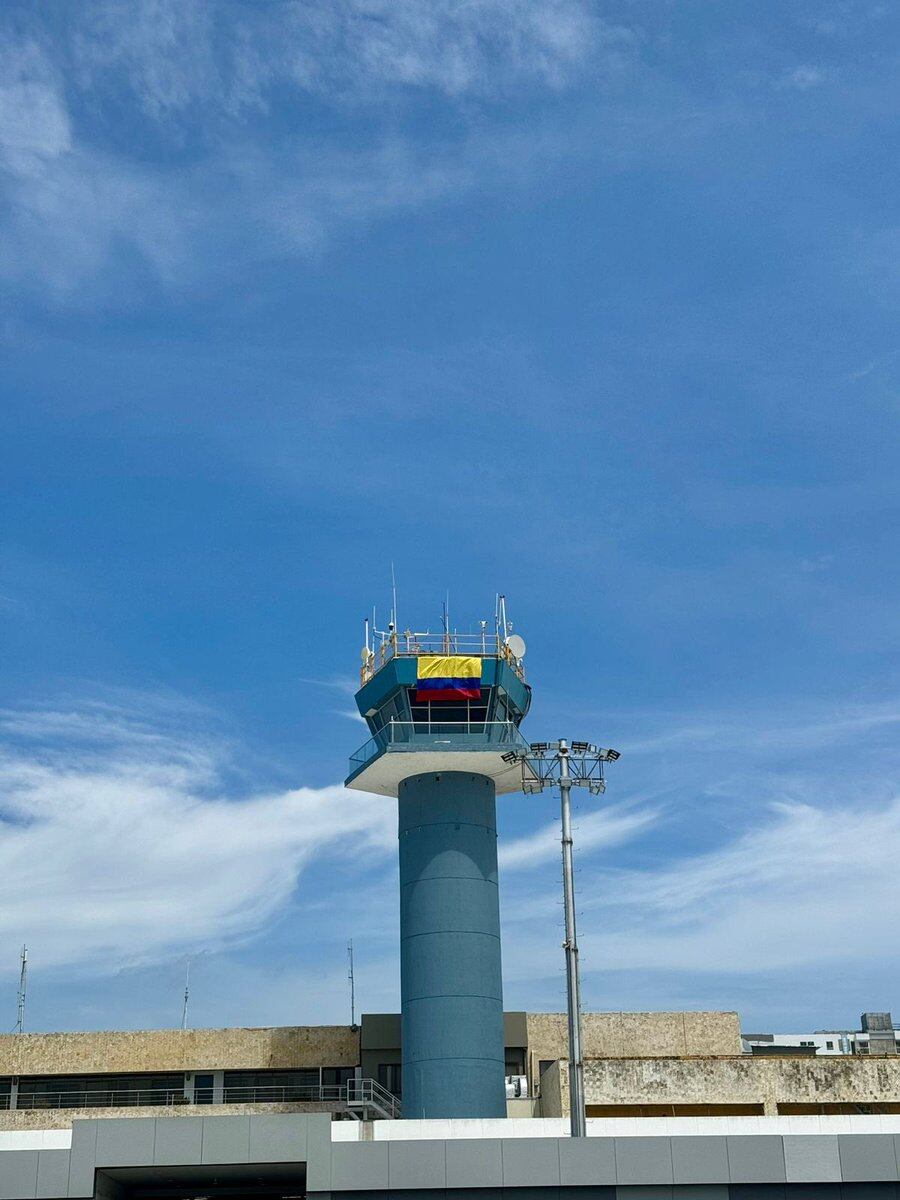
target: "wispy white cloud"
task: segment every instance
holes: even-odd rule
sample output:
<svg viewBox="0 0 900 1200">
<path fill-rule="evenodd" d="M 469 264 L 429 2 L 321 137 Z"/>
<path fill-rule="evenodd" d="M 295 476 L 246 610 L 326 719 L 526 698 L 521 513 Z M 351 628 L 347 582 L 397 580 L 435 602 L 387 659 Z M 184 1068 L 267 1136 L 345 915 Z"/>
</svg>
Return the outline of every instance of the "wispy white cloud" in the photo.
<svg viewBox="0 0 900 1200">
<path fill-rule="evenodd" d="M 605 808 L 580 816 L 577 822 L 577 839 L 579 854 L 620 845 L 636 837 L 659 819 L 659 810 L 630 804 Z M 559 823 L 548 823 L 531 834 L 500 843 L 499 858 L 501 870 L 510 871 L 527 868 L 558 858 L 561 852 Z"/>
<path fill-rule="evenodd" d="M 884 941 L 882 925 L 872 914 L 894 912 L 900 899 L 900 800 L 896 786 L 900 756 L 895 731 L 900 715 L 896 702 L 887 700 L 873 704 L 738 715 L 724 719 L 698 713 L 624 749 L 619 769 L 628 764 L 642 778 L 679 776 L 664 809 L 670 821 L 646 828 L 646 848 L 624 861 L 576 842 L 582 966 L 585 973 L 655 973 L 662 1003 L 679 978 L 744 979 L 841 963 L 878 964 L 894 971 L 900 958 Z M 506 964 L 518 988 L 528 976 L 552 975 L 560 966 L 555 948 L 540 931 L 560 914 L 557 879 L 536 883 L 533 872 L 523 892 L 512 875 L 505 897 Z"/>
<path fill-rule="evenodd" d="M 0 37 L 7 33 L 8 49 L 0 57 L 0 176 L 5 215 L 0 222 L 0 278 L 67 304 L 93 305 L 114 293 L 118 304 L 145 303 L 147 289 L 206 281 L 215 262 L 224 271 L 272 255 L 314 254 L 342 227 L 417 208 L 466 193 L 485 176 L 500 175 L 522 156 L 498 154 L 488 122 L 464 119 L 445 140 L 405 132 L 401 109 L 423 91 L 437 91 L 446 103 L 499 94 L 521 86 L 560 87 L 589 60 L 601 41 L 622 37 L 602 26 L 585 0 L 555 0 L 537 7 L 508 0 L 443 1 L 425 6 L 406 0 L 369 0 L 209 6 L 193 0 L 96 0 L 59 12 L 53 34 L 35 12 L 29 38 L 12 38 L 12 21 L 0 15 Z M 363 139 L 316 135 L 304 104 L 338 104 L 352 121 L 364 98 L 368 103 Z M 290 135 L 267 126 L 269 101 L 274 94 L 281 106 L 294 104 Z M 110 134 L 108 105 L 115 100 L 116 121 L 128 117 L 136 153 Z"/>
<path fill-rule="evenodd" d="M 0 940 L 10 947 L 25 940 L 35 945 L 43 965 L 94 966 L 103 955 L 109 968 L 201 947 L 224 946 L 254 934 L 286 906 L 304 869 L 321 853 L 349 863 L 359 853 L 391 855 L 395 848 L 395 819 L 391 802 L 378 797 L 348 805 L 342 786 L 235 794 L 224 783 L 230 767 L 228 746 L 204 734 L 155 727 L 140 710 L 101 708 L 7 711 L 1 716 L 5 742 L 0 760 Z"/>
<path fill-rule="evenodd" d="M 656 871 L 620 872 L 599 878 L 586 906 L 603 917 L 602 928 L 617 931 L 591 935 L 590 944 L 599 961 L 624 969 L 748 974 L 822 963 L 859 963 L 884 954 L 883 926 L 872 914 L 896 912 L 900 894 L 896 865 L 900 851 L 900 798 L 884 803 L 842 806 L 827 810 L 794 801 L 765 808 L 752 829 L 717 850 Z"/>
<path fill-rule="evenodd" d="M 312 677 L 298 676 L 298 682 L 337 691 L 347 696 L 355 695 L 358 688 L 357 682 L 351 678 L 343 676 L 333 676 L 327 679 L 323 679 Z"/>
<path fill-rule="evenodd" d="M 107 74 L 132 90 L 149 115 L 160 119 L 201 104 L 219 106 L 233 114 L 265 106 L 271 89 L 285 86 L 334 98 L 350 98 L 388 87 L 432 89 L 451 97 L 501 92 L 531 80 L 559 87 L 590 58 L 601 36 L 622 36 L 616 31 L 607 31 L 585 0 L 552 0 L 537 6 L 510 0 L 434 0 L 426 6 L 413 0 L 286 0 L 260 7 L 224 3 L 214 11 L 198 0 L 141 0 L 139 4 L 99 0 L 84 7 L 73 37 L 73 55 L 83 80 L 92 82 Z"/>
<path fill-rule="evenodd" d="M 816 87 L 825 82 L 827 77 L 826 72 L 818 66 L 803 63 L 788 71 L 781 77 L 780 85 L 785 88 L 789 88 L 801 91 L 806 91 Z"/>
<path fill-rule="evenodd" d="M 49 57 L 34 40 L 24 40 L 7 37 L 0 48 L 0 166 L 17 174 L 29 174 L 38 169 L 41 162 L 58 156 L 71 148 L 71 130 L 69 117 L 55 69 Z"/>
</svg>

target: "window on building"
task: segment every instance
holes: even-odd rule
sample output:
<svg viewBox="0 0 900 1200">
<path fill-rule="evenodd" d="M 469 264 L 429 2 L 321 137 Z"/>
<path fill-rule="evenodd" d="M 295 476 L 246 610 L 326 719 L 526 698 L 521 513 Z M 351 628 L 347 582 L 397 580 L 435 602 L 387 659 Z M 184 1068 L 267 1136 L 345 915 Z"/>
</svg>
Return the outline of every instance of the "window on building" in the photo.
<svg viewBox="0 0 900 1200">
<path fill-rule="evenodd" d="M 525 1052 L 524 1048 L 511 1048 L 507 1047 L 505 1051 L 505 1074 L 508 1076 L 519 1076 L 525 1074 Z"/>
<path fill-rule="evenodd" d="M 161 1074 L 22 1077 L 19 1082 L 16 1105 L 21 1109 L 149 1106 L 163 1106 L 184 1102 L 184 1075 L 180 1073 Z"/>
<path fill-rule="evenodd" d="M 354 1077 L 355 1071 L 353 1067 L 322 1068 L 322 1081 L 323 1085 L 332 1086 L 342 1086 Z"/>
<path fill-rule="evenodd" d="M 481 699 L 449 703 L 443 702 L 410 704 L 410 715 L 415 733 L 432 732 L 458 732 L 465 731 L 478 732 L 488 718 L 487 701 L 490 689 L 482 689 Z M 415 693 L 411 688 L 410 697 Z"/>
<path fill-rule="evenodd" d="M 388 1091 L 398 1098 L 402 1098 L 402 1069 L 399 1063 L 383 1063 L 378 1065 L 376 1075 L 377 1082 Z"/>
<path fill-rule="evenodd" d="M 831 1050 L 835 1049 L 834 1048 L 834 1044 L 832 1040 L 827 1040 L 826 1043 L 826 1049 Z"/>
<path fill-rule="evenodd" d="M 660 1117 L 733 1116 L 755 1116 L 764 1114 L 764 1105 L 760 1103 L 746 1104 L 634 1104 L 586 1105 L 587 1118 L 606 1117 Z"/>
<path fill-rule="evenodd" d="M 224 1099 L 226 1103 L 255 1103 L 278 1102 L 289 1103 L 320 1099 L 320 1068 L 310 1068 L 296 1071 L 230 1071 L 224 1073 Z"/>
<path fill-rule="evenodd" d="M 212 1073 L 194 1074 L 194 1079 L 193 1098 L 194 1104 L 201 1105 L 213 1104 L 214 1095 L 214 1077 Z"/>
<path fill-rule="evenodd" d="M 0 1078 L 0 1110 L 8 1109 L 10 1105 L 12 1082 L 11 1078 L 7 1077 L 5 1078 Z"/>
<path fill-rule="evenodd" d="M 900 1103 L 889 1101 L 866 1103 L 834 1102 L 826 1103 L 808 1103 L 778 1102 L 777 1107 L 779 1115 L 887 1115 L 900 1113 Z"/>
</svg>

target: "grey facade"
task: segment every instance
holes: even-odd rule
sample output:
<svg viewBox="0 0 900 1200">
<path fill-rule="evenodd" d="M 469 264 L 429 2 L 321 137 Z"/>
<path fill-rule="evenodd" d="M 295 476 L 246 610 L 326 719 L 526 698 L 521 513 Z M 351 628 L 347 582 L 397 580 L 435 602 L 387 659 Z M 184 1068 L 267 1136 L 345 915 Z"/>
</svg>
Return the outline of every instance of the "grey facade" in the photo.
<svg viewBox="0 0 900 1200">
<path fill-rule="evenodd" d="M 443 1200 L 500 1200 L 600 1200 L 871 1200 L 898 1195 L 900 1135 L 844 1133 L 647 1136 L 567 1137 L 522 1136 L 421 1138 L 414 1122 L 405 1122 L 405 1136 L 371 1140 L 333 1140 L 333 1126 L 327 1114 L 216 1117 L 97 1119 L 75 1122 L 71 1150 L 0 1150 L 0 1200 L 128 1199 L 158 1197 L 278 1196 L 316 1200 L 392 1200 L 396 1197 Z M 351 1126 L 356 1139 L 372 1131 Z"/>
</svg>

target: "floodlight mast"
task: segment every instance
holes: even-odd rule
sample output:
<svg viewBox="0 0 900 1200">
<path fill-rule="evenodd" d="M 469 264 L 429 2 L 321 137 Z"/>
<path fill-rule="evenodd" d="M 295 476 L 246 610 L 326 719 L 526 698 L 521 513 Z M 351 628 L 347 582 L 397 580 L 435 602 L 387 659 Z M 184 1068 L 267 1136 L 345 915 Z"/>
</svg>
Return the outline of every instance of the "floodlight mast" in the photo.
<svg viewBox="0 0 900 1200">
<path fill-rule="evenodd" d="M 507 762 L 521 762 L 523 771 L 522 786 L 525 793 L 535 793 L 558 785 L 561 799 L 562 852 L 565 923 L 565 940 L 563 944 L 566 957 L 570 1077 L 570 1130 L 573 1137 L 586 1137 L 586 1121 L 581 1030 L 580 980 L 575 911 L 573 853 L 570 794 L 572 786 L 585 786 L 595 795 L 605 791 L 603 763 L 619 759 L 619 752 L 598 747 L 591 743 L 562 740 L 530 743 L 530 752 L 513 751 L 504 757 Z"/>
<path fill-rule="evenodd" d="M 564 946 L 566 959 L 569 1050 L 570 1054 L 570 1105 L 571 1137 L 586 1137 L 586 1123 L 581 1035 L 580 981 L 574 897 L 574 877 L 570 795 L 572 785 L 569 770 L 568 746 L 566 740 L 560 740 L 559 749 L 562 838 L 562 857 L 565 913 L 565 939 Z"/>
</svg>

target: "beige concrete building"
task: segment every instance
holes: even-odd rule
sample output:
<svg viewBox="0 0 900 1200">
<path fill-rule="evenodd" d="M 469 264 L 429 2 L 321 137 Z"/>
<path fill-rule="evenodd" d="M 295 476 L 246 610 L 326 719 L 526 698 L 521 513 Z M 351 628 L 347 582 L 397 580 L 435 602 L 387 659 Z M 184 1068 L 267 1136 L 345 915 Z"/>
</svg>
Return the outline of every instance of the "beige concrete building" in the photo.
<svg viewBox="0 0 900 1200">
<path fill-rule="evenodd" d="M 0 1129 L 62 1129 L 90 1109 L 92 1115 L 203 1115 L 264 1112 L 329 1111 L 336 1117 L 397 1115 L 401 1058 L 399 1017 L 395 1014 L 363 1015 L 361 1027 L 335 1026 L 0 1035 Z M 587 1013 L 583 1019 L 586 1105 L 589 1116 L 731 1116 L 900 1112 L 900 1058 L 759 1054 L 743 1052 L 736 1012 L 661 1012 L 657 1013 Z M 505 1013 L 506 1073 L 511 1080 L 509 1116 L 560 1117 L 568 1114 L 567 1023 L 565 1013 Z"/>
<path fill-rule="evenodd" d="M 740 1056 L 595 1058 L 585 1060 L 585 1097 L 588 1117 L 630 1117 L 873 1115 L 900 1113 L 900 1057 L 837 1057 L 757 1056 L 745 1054 Z M 569 1073 L 567 1060 L 560 1060 L 544 1073 L 541 1082 L 541 1116 L 569 1115 Z"/>
</svg>

